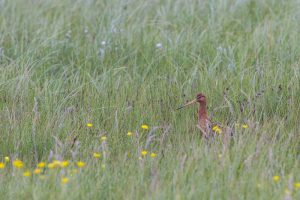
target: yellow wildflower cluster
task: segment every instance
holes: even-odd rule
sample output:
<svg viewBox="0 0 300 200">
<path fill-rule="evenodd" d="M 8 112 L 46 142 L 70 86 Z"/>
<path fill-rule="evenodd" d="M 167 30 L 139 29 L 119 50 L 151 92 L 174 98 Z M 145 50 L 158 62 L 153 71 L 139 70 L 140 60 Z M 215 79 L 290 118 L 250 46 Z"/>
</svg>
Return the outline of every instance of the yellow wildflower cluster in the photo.
<svg viewBox="0 0 300 200">
<path fill-rule="evenodd" d="M 280 176 L 276 175 L 274 177 L 273 175 L 273 180 L 274 182 L 278 182 L 280 180 Z"/>
<path fill-rule="evenodd" d="M 23 171 L 23 176 L 26 177 L 27 177 L 31 176 L 31 172 L 28 170 L 24 172 Z"/>
<path fill-rule="evenodd" d="M 149 126 L 145 124 L 141 125 L 141 128 L 145 130 L 148 130 L 149 128 Z"/>
<path fill-rule="evenodd" d="M 300 189 L 300 182 L 295 182 L 297 183 L 294 183 L 295 188 Z"/>
<path fill-rule="evenodd" d="M 133 133 L 129 131 L 127 134 L 128 137 L 129 135 L 129 137 L 133 135 Z"/>
<path fill-rule="evenodd" d="M 152 158 L 154 158 L 158 155 L 155 153 L 151 153 L 150 156 Z"/>
<path fill-rule="evenodd" d="M 61 183 L 65 184 L 69 182 L 69 178 L 65 177 L 62 177 L 61 179 Z"/>
<path fill-rule="evenodd" d="M 141 153 L 142 156 L 145 156 L 149 153 L 145 150 L 142 150 Z"/>
<path fill-rule="evenodd" d="M 77 165 L 79 168 L 83 168 L 85 165 L 85 163 L 81 161 L 79 161 L 78 160 Z"/>
<path fill-rule="evenodd" d="M 0 163 L 0 169 L 4 169 L 5 167 L 5 163 L 1 162 Z"/>
<path fill-rule="evenodd" d="M 98 158 L 102 157 L 101 156 L 101 153 L 94 152 L 93 155 L 93 157 Z"/>
<path fill-rule="evenodd" d="M 87 127 L 93 127 L 93 124 L 91 123 L 87 123 Z"/>
<path fill-rule="evenodd" d="M 24 165 L 22 161 L 18 159 L 17 159 L 13 161 L 13 166 L 17 168 L 22 168 Z"/>
<path fill-rule="evenodd" d="M 69 161 L 65 160 L 67 161 L 63 161 L 55 160 L 53 161 L 46 166 L 51 169 L 62 167 L 60 168 L 63 168 L 68 167 L 69 165 Z M 40 164 L 40 168 L 44 168 L 41 166 L 45 166 L 44 163 L 38 163 Z"/>
<path fill-rule="evenodd" d="M 37 169 L 34 169 L 33 173 L 35 174 L 39 174 L 43 171 L 39 168 L 35 168 Z"/>
<path fill-rule="evenodd" d="M 250 127 L 246 124 L 242 124 L 236 123 L 235 125 L 236 127 L 240 127 L 246 129 Z"/>
<path fill-rule="evenodd" d="M 212 129 L 215 133 L 221 134 L 222 133 L 222 129 L 217 125 L 214 125 Z"/>
<path fill-rule="evenodd" d="M 46 165 L 46 163 L 44 162 L 39 162 L 37 165 L 38 168 L 44 168 Z"/>
<path fill-rule="evenodd" d="M 148 151 L 144 150 L 141 151 L 141 156 L 145 157 L 148 153 Z M 150 154 L 151 159 L 152 158 L 156 158 L 157 156 L 157 154 L 153 152 L 151 153 Z"/>
</svg>

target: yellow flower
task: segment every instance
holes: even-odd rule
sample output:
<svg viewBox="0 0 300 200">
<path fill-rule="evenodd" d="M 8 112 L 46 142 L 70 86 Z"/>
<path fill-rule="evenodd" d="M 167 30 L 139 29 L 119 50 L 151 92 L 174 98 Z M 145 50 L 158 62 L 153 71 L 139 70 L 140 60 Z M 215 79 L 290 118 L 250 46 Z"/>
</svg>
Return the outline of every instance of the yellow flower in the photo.
<svg viewBox="0 0 300 200">
<path fill-rule="evenodd" d="M 246 124 L 243 124 L 241 127 L 245 129 L 249 128 L 250 127 Z"/>
<path fill-rule="evenodd" d="M 13 166 L 17 168 L 22 168 L 24 164 L 23 163 L 21 160 L 17 159 L 18 160 L 13 161 Z"/>
<path fill-rule="evenodd" d="M 81 168 L 85 166 L 85 163 L 81 161 L 78 161 L 77 164 L 78 167 Z"/>
<path fill-rule="evenodd" d="M 48 168 L 52 169 L 55 168 L 61 167 L 62 163 L 62 162 L 58 160 L 54 160 L 54 161 L 48 164 Z"/>
<path fill-rule="evenodd" d="M 104 141 L 108 138 L 106 136 L 102 136 L 100 139 L 102 140 L 100 141 Z"/>
<path fill-rule="evenodd" d="M 274 177 L 273 175 L 273 180 L 274 182 L 278 182 L 280 179 L 281 178 L 277 175 L 275 175 Z"/>
<path fill-rule="evenodd" d="M 9 162 L 10 160 L 10 159 L 7 155 L 5 158 L 5 162 Z"/>
<path fill-rule="evenodd" d="M 91 123 L 87 123 L 87 127 L 92 127 L 94 125 Z"/>
<path fill-rule="evenodd" d="M 0 169 L 4 169 L 5 167 L 5 163 L 1 162 L 0 163 Z"/>
<path fill-rule="evenodd" d="M 68 167 L 69 165 L 69 161 L 62 161 L 60 165 L 62 168 Z"/>
<path fill-rule="evenodd" d="M 51 169 L 55 168 L 55 164 L 53 163 L 49 163 L 47 167 L 50 169 Z"/>
<path fill-rule="evenodd" d="M 296 182 L 298 183 L 294 183 L 294 187 L 300 189 L 300 182 Z"/>
<path fill-rule="evenodd" d="M 133 134 L 133 133 L 129 131 L 127 134 L 127 136 L 132 136 Z"/>
<path fill-rule="evenodd" d="M 38 168 L 44 168 L 46 165 L 46 163 L 44 162 L 39 162 L 37 165 Z"/>
<path fill-rule="evenodd" d="M 28 177 L 31 176 L 31 172 L 28 170 L 24 172 L 23 175 L 24 177 Z"/>
<path fill-rule="evenodd" d="M 65 184 L 69 182 L 69 178 L 65 177 L 62 177 L 61 179 L 61 183 Z"/>
<path fill-rule="evenodd" d="M 39 168 L 35 168 L 37 169 L 34 169 L 33 173 L 35 174 L 39 174 L 43 171 Z"/>
<path fill-rule="evenodd" d="M 144 124 L 140 126 L 142 127 L 141 128 L 145 130 L 148 130 L 149 128 L 149 126 Z"/>
<path fill-rule="evenodd" d="M 154 158 L 158 155 L 155 153 L 151 153 L 150 156 L 152 158 Z"/>
<path fill-rule="evenodd" d="M 101 153 L 94 152 L 93 155 L 93 157 L 98 158 L 102 157 L 101 156 Z"/>
<path fill-rule="evenodd" d="M 222 129 L 217 125 L 213 126 L 212 130 L 217 133 L 219 134 L 222 133 Z"/>
<path fill-rule="evenodd" d="M 144 151 L 141 151 L 141 155 L 144 156 L 146 156 L 148 152 L 146 150 L 142 150 Z"/>
</svg>

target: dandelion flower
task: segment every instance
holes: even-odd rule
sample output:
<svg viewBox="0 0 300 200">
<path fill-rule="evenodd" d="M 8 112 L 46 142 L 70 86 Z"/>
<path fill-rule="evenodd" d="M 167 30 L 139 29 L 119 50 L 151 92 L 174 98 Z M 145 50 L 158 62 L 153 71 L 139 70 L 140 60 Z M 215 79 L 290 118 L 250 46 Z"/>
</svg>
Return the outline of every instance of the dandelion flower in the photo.
<svg viewBox="0 0 300 200">
<path fill-rule="evenodd" d="M 216 126 L 213 126 L 212 130 L 215 132 L 219 134 L 223 132 L 222 131 L 221 129 L 218 125 L 214 125 Z"/>
<path fill-rule="evenodd" d="M 55 160 L 53 161 L 54 167 L 60 167 L 62 162 L 58 160 Z"/>
<path fill-rule="evenodd" d="M 65 177 L 62 177 L 61 179 L 61 183 L 65 184 L 69 182 L 69 178 Z"/>
<path fill-rule="evenodd" d="M 245 129 L 249 128 L 250 127 L 246 124 L 243 124 L 241 127 Z"/>
<path fill-rule="evenodd" d="M 157 157 L 157 154 L 156 153 L 152 153 L 151 152 L 150 157 L 153 158 Z"/>
<path fill-rule="evenodd" d="M 13 166 L 17 168 L 22 168 L 24 165 L 22 161 L 18 159 L 13 161 Z"/>
<path fill-rule="evenodd" d="M 146 156 L 148 152 L 146 150 L 142 150 L 144 151 L 141 151 L 141 155 L 144 156 Z"/>
<path fill-rule="evenodd" d="M 37 165 L 38 168 L 44 168 L 46 165 L 46 163 L 44 162 L 39 162 Z"/>
<path fill-rule="evenodd" d="M 300 189 L 300 182 L 296 182 L 298 183 L 294 183 L 294 187 L 298 189 Z"/>
<path fill-rule="evenodd" d="M 127 136 L 132 136 L 133 134 L 133 133 L 129 131 L 127 134 Z"/>
<path fill-rule="evenodd" d="M 60 165 L 62 168 L 68 167 L 69 165 L 69 161 L 62 161 Z"/>
<path fill-rule="evenodd" d="M 50 163 L 46 166 L 49 166 L 47 167 L 51 169 L 61 167 L 62 163 L 62 162 L 58 160 L 54 160 L 54 161 Z"/>
<path fill-rule="evenodd" d="M 278 182 L 280 180 L 280 176 L 276 175 L 274 177 L 273 175 L 273 180 L 274 182 Z"/>
<path fill-rule="evenodd" d="M 28 170 L 24 172 L 23 175 L 24 177 L 28 177 L 31 176 L 31 172 Z"/>
<path fill-rule="evenodd" d="M 102 141 L 104 141 L 108 138 L 106 136 L 102 136 L 100 139 Z"/>
<path fill-rule="evenodd" d="M 81 161 L 78 161 L 77 164 L 78 167 L 81 168 L 85 166 L 85 163 Z"/>
<path fill-rule="evenodd" d="M 7 155 L 5 158 L 5 162 L 9 162 L 10 160 L 10 159 Z"/>
<path fill-rule="evenodd" d="M 55 168 L 55 164 L 54 163 L 50 163 L 46 166 L 50 169 L 51 169 Z"/>
<path fill-rule="evenodd" d="M 5 167 L 5 163 L 1 162 L 0 163 L 0 169 L 4 169 Z"/>
<path fill-rule="evenodd" d="M 285 190 L 285 194 L 289 195 L 290 194 L 292 193 L 290 191 L 287 187 Z"/>
<path fill-rule="evenodd" d="M 34 169 L 33 173 L 35 174 L 39 174 L 43 171 L 39 168 L 35 168 L 37 169 Z"/>
<path fill-rule="evenodd" d="M 87 123 L 87 127 L 92 127 L 94 125 L 91 123 Z"/>
<path fill-rule="evenodd" d="M 94 152 L 93 155 L 93 157 L 98 158 L 102 157 L 101 156 L 101 153 Z"/>
<path fill-rule="evenodd" d="M 145 130 L 148 130 L 149 128 L 149 126 L 145 124 L 141 125 L 141 128 Z"/>
</svg>

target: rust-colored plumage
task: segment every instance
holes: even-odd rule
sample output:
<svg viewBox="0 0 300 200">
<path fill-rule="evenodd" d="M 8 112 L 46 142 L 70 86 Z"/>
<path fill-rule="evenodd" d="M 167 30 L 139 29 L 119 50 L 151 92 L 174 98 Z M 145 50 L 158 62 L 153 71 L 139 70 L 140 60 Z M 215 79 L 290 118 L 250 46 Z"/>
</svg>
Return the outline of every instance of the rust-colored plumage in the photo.
<svg viewBox="0 0 300 200">
<path fill-rule="evenodd" d="M 198 112 L 198 123 L 197 127 L 199 128 L 202 134 L 205 138 L 207 138 L 215 134 L 216 133 L 225 133 L 226 135 L 231 134 L 232 130 L 228 127 L 222 127 L 218 124 L 216 123 L 212 123 L 212 122 L 209 118 L 207 112 L 207 103 L 205 95 L 202 93 L 198 93 L 195 99 L 189 102 L 178 108 L 179 109 L 183 108 L 189 105 L 191 105 L 197 102 L 201 105 L 200 106 Z"/>
</svg>

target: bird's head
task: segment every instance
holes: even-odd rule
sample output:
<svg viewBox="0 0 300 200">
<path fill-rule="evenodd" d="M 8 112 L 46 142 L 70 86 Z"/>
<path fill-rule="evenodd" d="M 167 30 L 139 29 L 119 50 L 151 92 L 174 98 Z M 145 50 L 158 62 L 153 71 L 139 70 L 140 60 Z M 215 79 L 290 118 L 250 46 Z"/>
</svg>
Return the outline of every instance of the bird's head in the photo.
<svg viewBox="0 0 300 200">
<path fill-rule="evenodd" d="M 204 94 L 203 93 L 199 93 L 198 95 L 197 93 L 196 100 L 198 103 L 202 103 L 206 102 L 206 98 Z"/>
<path fill-rule="evenodd" d="M 193 104 L 197 102 L 201 104 L 206 103 L 206 98 L 204 94 L 203 93 L 199 93 L 194 100 L 188 102 L 182 106 L 176 109 L 178 110 L 185 107 Z"/>
</svg>

